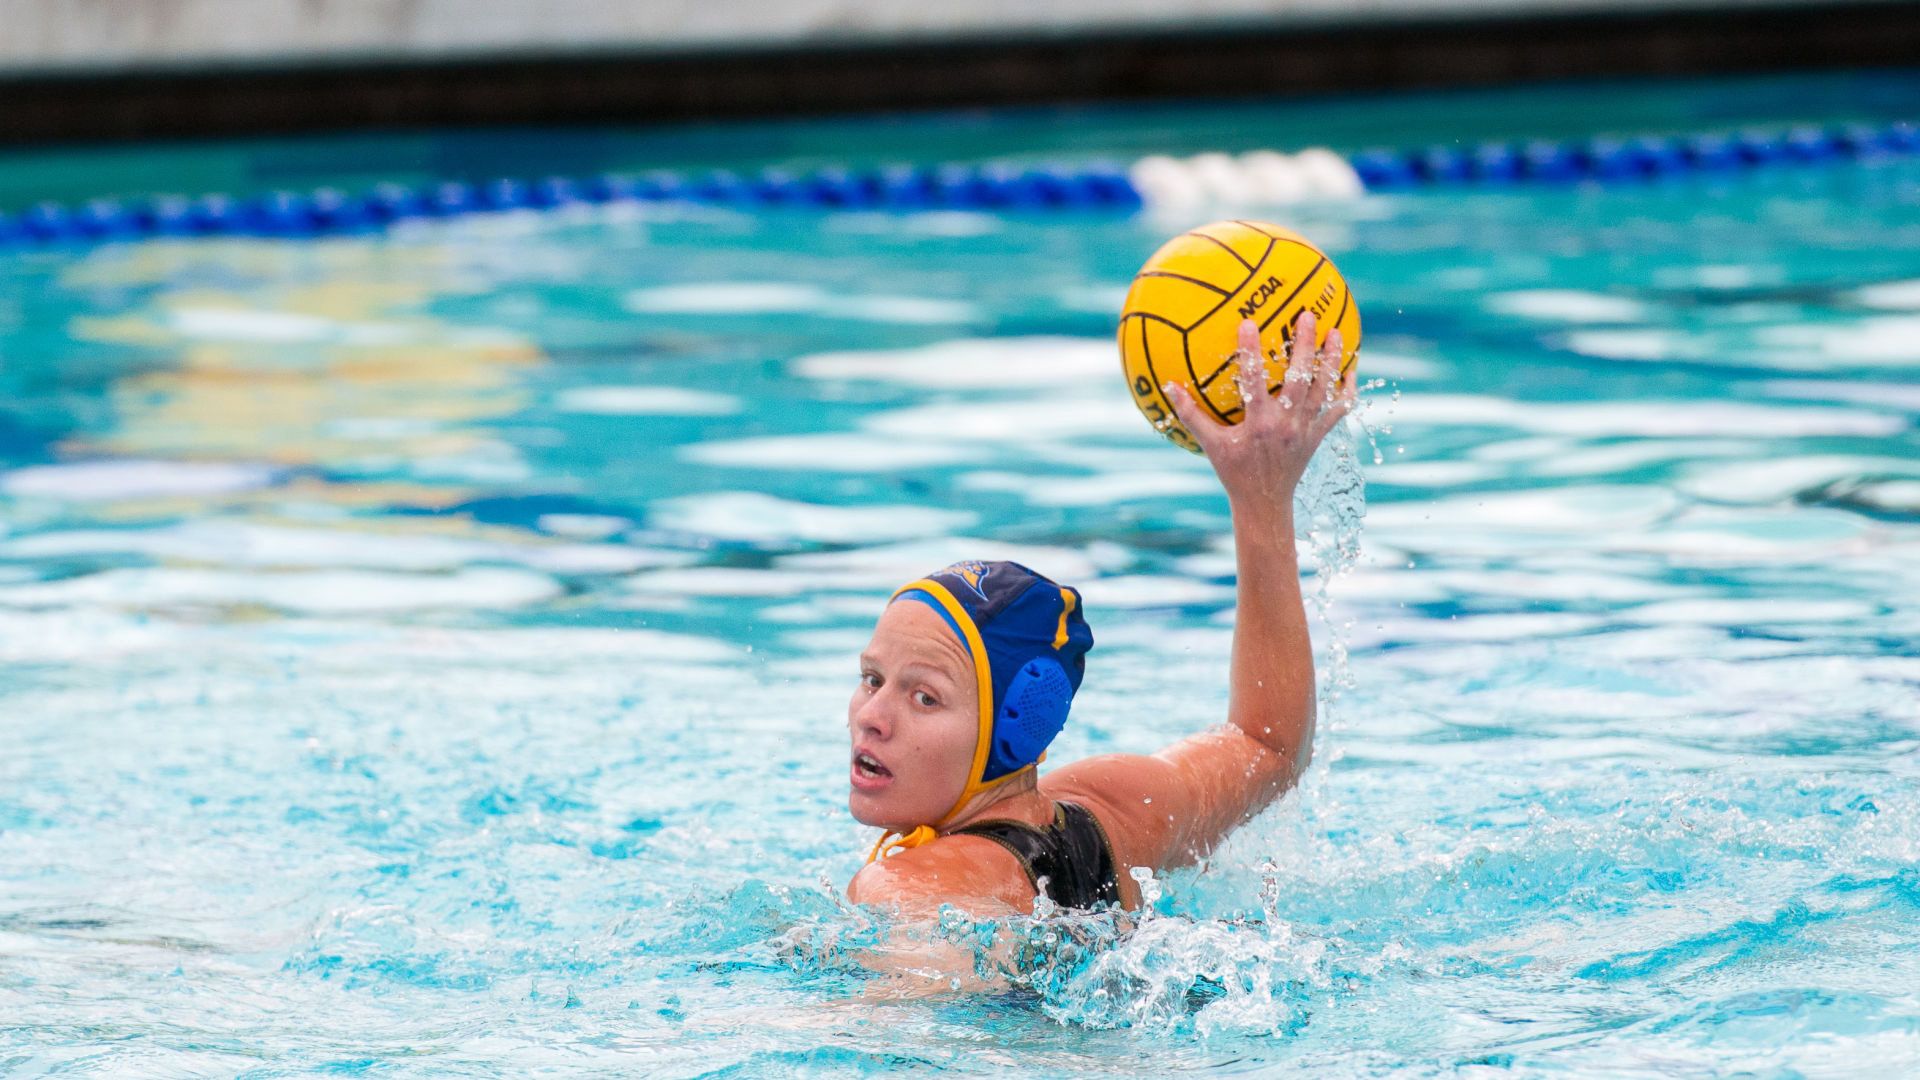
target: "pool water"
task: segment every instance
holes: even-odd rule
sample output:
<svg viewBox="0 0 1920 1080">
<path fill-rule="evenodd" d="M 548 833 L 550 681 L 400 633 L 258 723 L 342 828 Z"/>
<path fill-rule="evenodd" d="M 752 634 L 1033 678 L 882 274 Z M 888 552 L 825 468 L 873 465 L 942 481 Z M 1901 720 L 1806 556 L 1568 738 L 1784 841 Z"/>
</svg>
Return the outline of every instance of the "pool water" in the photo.
<svg viewBox="0 0 1920 1080">
<path fill-rule="evenodd" d="M 1920 1059 L 1920 167 L 1886 162 L 1644 186 L 1402 195 L 1268 212 L 1329 249 L 1363 302 L 1368 408 L 1342 444 L 1365 478 L 1364 531 L 1351 567 L 1318 535 L 1325 710 L 1311 777 L 1199 869 L 1168 874 L 1146 919 L 947 927 L 954 940 L 1027 941 L 1030 961 L 994 993 L 875 1001 L 850 953 L 883 931 L 837 895 L 872 841 L 846 814 L 844 710 L 858 650 L 891 586 L 961 555 L 1018 559 L 1083 588 L 1099 645 L 1057 759 L 1152 748 L 1222 719 L 1234 592 L 1226 507 L 1203 462 L 1162 442 L 1129 405 L 1110 332 L 1131 271 L 1186 218 L 769 215 L 632 207 L 473 218 L 316 242 L 170 241 L 0 255 L 0 1058 L 5 1074 L 834 1076 L 924 1072 L 1027 1075 L 1907 1077 Z M 1332 530 L 1360 506 L 1328 460 L 1312 506 Z"/>
</svg>

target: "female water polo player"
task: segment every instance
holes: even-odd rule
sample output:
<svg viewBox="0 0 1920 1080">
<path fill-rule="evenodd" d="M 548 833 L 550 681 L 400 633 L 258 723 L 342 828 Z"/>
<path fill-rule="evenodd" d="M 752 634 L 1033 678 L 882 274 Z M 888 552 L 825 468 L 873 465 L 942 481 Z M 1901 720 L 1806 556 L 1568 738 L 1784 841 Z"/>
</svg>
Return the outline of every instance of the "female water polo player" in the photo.
<svg viewBox="0 0 1920 1080">
<path fill-rule="evenodd" d="M 1294 544 L 1293 492 L 1313 452 L 1355 401 L 1352 371 L 1341 377 L 1338 331 L 1315 354 L 1313 315 L 1304 314 L 1292 339 L 1289 374 L 1277 394 L 1250 393 L 1242 423 L 1229 427 L 1211 420 L 1179 386 L 1166 387 L 1178 418 L 1197 439 L 1230 498 L 1238 575 L 1227 723 L 1147 755 L 1105 755 L 1067 764 L 1039 777 L 1035 768 L 1064 722 L 1093 641 L 1076 592 L 1012 562 L 964 562 L 931 574 L 896 591 L 861 658 L 861 679 L 847 713 L 852 746 L 850 810 L 859 822 L 887 830 L 848 889 L 852 901 L 925 911 L 947 903 L 982 915 L 1029 911 L 1041 891 L 1063 908 L 1141 904 L 1131 867 L 1162 869 L 1191 863 L 1295 783 L 1310 755 L 1317 693 Z M 1250 319 L 1239 328 L 1240 387 L 1266 387 L 1257 327 Z"/>
</svg>

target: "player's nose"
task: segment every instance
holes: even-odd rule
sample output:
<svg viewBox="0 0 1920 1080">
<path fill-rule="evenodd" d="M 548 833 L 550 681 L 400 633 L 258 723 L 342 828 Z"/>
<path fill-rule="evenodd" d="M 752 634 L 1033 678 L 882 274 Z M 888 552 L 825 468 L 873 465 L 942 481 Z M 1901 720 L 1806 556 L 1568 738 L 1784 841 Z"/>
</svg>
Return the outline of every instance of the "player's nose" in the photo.
<svg viewBox="0 0 1920 1080">
<path fill-rule="evenodd" d="M 887 694 L 878 693 L 866 698 L 851 711 L 849 717 L 849 727 L 855 737 L 866 735 L 882 740 L 891 736 L 893 729 L 892 708 Z"/>
</svg>

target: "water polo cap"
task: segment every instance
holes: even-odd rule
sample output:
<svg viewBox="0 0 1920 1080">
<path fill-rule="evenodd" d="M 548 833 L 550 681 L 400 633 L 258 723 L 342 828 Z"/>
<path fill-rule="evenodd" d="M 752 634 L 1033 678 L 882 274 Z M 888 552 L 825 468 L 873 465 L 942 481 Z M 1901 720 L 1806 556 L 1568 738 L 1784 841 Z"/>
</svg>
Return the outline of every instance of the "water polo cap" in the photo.
<svg viewBox="0 0 1920 1080">
<path fill-rule="evenodd" d="M 1093 645 L 1091 630 L 1081 612 L 1080 595 L 1019 564 L 1003 561 L 967 561 L 939 570 L 896 591 L 894 599 L 913 599 L 931 606 L 951 627 L 972 658 L 979 686 L 979 734 L 967 786 L 942 823 L 976 794 L 1038 763 L 1063 726 L 1084 673 L 1084 655 Z"/>
</svg>

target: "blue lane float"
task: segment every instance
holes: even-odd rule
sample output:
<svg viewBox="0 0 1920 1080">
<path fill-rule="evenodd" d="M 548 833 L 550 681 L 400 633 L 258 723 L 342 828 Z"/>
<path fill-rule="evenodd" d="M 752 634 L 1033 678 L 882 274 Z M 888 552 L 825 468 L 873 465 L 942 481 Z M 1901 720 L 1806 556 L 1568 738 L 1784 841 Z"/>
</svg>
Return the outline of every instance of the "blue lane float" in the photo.
<svg viewBox="0 0 1920 1080">
<path fill-rule="evenodd" d="M 327 187 L 310 192 L 276 191 L 240 198 L 215 193 L 194 198 L 166 195 L 120 200 L 98 199 L 76 208 L 49 201 L 0 218 L 0 244 L 45 246 L 143 237 L 236 235 L 293 238 L 360 231 L 415 219 L 453 218 L 471 214 L 623 202 L 688 202 L 745 208 L 1060 211 L 1124 212 L 1140 207 L 1140 196 L 1121 167 L 1099 163 L 1041 167 L 953 164 L 850 170 L 830 167 L 802 173 L 770 168 L 750 176 L 723 169 L 689 174 L 667 171 L 582 177 L 500 178 L 476 184 L 454 180 L 416 187 L 385 182 L 358 194 Z"/>
<path fill-rule="evenodd" d="M 0 247 L 43 247 L 167 236 L 252 236 L 298 238 L 381 229 L 397 222 L 586 204 L 688 202 L 731 207 L 885 211 L 986 210 L 1015 213 L 1130 212 L 1147 203 L 1177 205 L 1210 202 L 1272 203 L 1422 188 L 1630 182 L 1657 178 L 1920 154 L 1920 129 L 1908 121 L 1691 134 L 1522 141 L 1366 150 L 1344 157 L 1322 150 L 1143 159 L 1127 168 L 1105 163 L 1033 166 L 990 164 L 895 165 L 868 169 L 822 168 L 801 173 L 773 167 L 748 176 L 731 170 L 495 179 L 479 183 L 452 181 L 415 187 L 385 182 L 365 191 L 274 191 L 237 198 L 221 193 L 91 200 L 74 207 L 49 201 L 0 217 Z"/>
<path fill-rule="evenodd" d="M 1443 146 L 1409 150 L 1374 148 L 1353 155 L 1352 164 L 1369 191 L 1462 185 L 1493 186 L 1516 183 L 1620 182 L 1690 174 L 1722 173 L 1782 164 L 1812 165 L 1841 160 L 1869 160 L 1920 153 L 1920 128 L 1906 121 L 1879 125 L 1851 124 L 1832 126 L 1803 125 L 1787 129 L 1754 129 L 1681 135 L 1489 142 L 1465 149 Z"/>
</svg>

